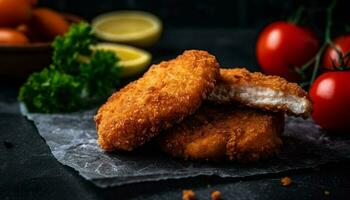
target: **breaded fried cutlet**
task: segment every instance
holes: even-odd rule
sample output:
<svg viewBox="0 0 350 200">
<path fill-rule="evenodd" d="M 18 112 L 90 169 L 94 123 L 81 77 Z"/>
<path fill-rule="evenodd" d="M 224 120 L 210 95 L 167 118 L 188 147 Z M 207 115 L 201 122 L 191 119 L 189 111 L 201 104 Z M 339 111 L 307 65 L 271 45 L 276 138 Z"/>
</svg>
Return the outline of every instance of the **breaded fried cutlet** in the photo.
<svg viewBox="0 0 350 200">
<path fill-rule="evenodd" d="M 162 130 L 170 127 L 175 123 L 181 122 L 185 117 L 194 113 L 214 87 L 216 79 L 219 75 L 219 65 L 214 56 L 205 51 L 193 50 L 188 50 L 175 59 L 154 65 L 139 79 L 129 84 L 125 87 L 111 96 L 105 104 L 101 106 L 94 119 L 95 119 L 98 135 L 98 141 L 102 149 L 107 151 L 120 150 L 130 151 L 146 142 L 156 135 Z"/>
<path fill-rule="evenodd" d="M 283 112 L 289 115 L 298 116 L 305 118 L 309 116 L 312 111 L 312 104 L 308 95 L 304 90 L 295 83 L 291 83 L 281 77 L 275 76 L 268 76 L 258 72 L 250 72 L 244 68 L 239 68 L 235 69 L 220 69 L 220 77 L 215 88 L 208 98 L 209 101 L 220 103 L 225 103 L 236 102 L 255 108 L 277 112 Z"/>
<path fill-rule="evenodd" d="M 279 150 L 282 144 L 280 136 L 284 128 L 284 114 L 256 110 L 251 108 L 228 105 L 223 105 L 215 106 L 205 103 L 195 114 L 189 117 L 181 123 L 167 130 L 157 138 L 159 145 L 163 151 L 175 157 L 193 160 L 232 160 L 245 162 L 246 161 L 255 161 L 275 155 Z"/>
</svg>

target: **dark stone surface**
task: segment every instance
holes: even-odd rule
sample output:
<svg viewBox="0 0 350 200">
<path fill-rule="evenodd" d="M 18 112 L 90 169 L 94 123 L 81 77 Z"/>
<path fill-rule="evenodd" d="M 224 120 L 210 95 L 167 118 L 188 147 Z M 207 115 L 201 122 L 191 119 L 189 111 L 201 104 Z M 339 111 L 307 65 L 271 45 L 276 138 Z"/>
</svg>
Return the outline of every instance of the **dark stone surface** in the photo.
<svg viewBox="0 0 350 200">
<path fill-rule="evenodd" d="M 101 199 L 180 199 L 182 190 L 192 188 L 198 195 L 199 199 L 209 199 L 210 192 L 217 189 L 222 192 L 224 199 L 347 199 L 350 192 L 350 161 L 331 163 L 314 169 L 290 171 L 280 174 L 274 174 L 242 178 L 199 177 L 195 178 L 133 184 L 105 189 L 99 189 L 83 179 L 73 170 L 60 164 L 54 159 L 45 143 L 39 135 L 34 125 L 18 113 L 16 97 L 18 87 L 11 84 L 1 84 L 0 89 L 0 199 L 46 199 L 82 199 L 86 200 Z M 255 65 L 254 56 L 254 40 L 257 31 L 249 30 L 245 31 L 223 30 L 214 31 L 202 29 L 193 31 L 184 29 L 173 31 L 169 30 L 158 45 L 151 49 L 155 58 L 154 62 L 176 55 L 186 48 L 206 48 L 216 55 L 223 65 L 242 64 L 251 66 Z M 294 183 L 289 187 L 280 186 L 280 177 L 290 176 Z M 13 143 L 13 148 L 7 148 L 4 142 Z M 324 194 L 325 189 L 330 192 L 329 196 Z M 227 38 L 221 43 L 222 38 Z M 190 35 L 192 39 L 188 39 Z"/>
<path fill-rule="evenodd" d="M 350 159 L 350 137 L 335 137 L 327 134 L 311 120 L 306 120 L 290 117 L 286 118 L 284 131 L 282 135 L 283 139 L 283 147 L 278 155 L 268 160 L 255 163 L 243 163 L 227 162 L 219 163 L 187 161 L 180 159 L 175 159 L 163 153 L 157 146 L 151 142 L 132 152 L 124 152 L 107 153 L 101 150 L 97 143 L 97 137 L 95 124 L 93 122 L 93 116 L 96 112 L 96 109 L 79 112 L 63 114 L 48 114 L 28 113 L 22 104 L 21 112 L 25 114 L 27 118 L 33 121 L 39 133 L 49 147 L 51 152 L 58 161 L 64 165 L 69 166 L 78 171 L 80 175 L 97 186 L 103 188 L 142 182 L 195 177 L 204 175 L 208 176 L 215 175 L 225 178 L 229 177 L 231 178 L 250 177 L 261 175 L 280 173 L 293 170 L 314 168 L 326 163 L 338 161 L 342 161 Z"/>
</svg>

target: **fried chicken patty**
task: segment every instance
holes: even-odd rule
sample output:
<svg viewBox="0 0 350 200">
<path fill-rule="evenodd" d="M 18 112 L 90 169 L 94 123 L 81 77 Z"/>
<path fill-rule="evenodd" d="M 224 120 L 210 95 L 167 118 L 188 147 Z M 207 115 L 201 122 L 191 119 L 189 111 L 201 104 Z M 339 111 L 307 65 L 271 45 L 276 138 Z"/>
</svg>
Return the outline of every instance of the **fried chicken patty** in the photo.
<svg viewBox="0 0 350 200">
<path fill-rule="evenodd" d="M 154 65 L 139 79 L 129 84 L 125 87 L 111 96 L 105 104 L 101 106 L 94 119 L 95 119 L 98 135 L 98 141 L 102 149 L 107 151 L 120 150 L 125 150 L 130 151 L 146 142 L 156 135 L 162 130 L 171 127 L 174 123 L 178 123 L 182 121 L 184 117 L 194 113 L 214 87 L 216 79 L 219 75 L 219 65 L 214 56 L 205 51 L 193 50 L 188 50 L 175 59 Z"/>
<path fill-rule="evenodd" d="M 210 105 L 206 103 L 192 116 L 185 120 L 181 123 L 167 130 L 157 138 L 161 149 L 167 153 L 175 157 L 180 157 L 185 159 L 198 160 L 220 160 L 224 159 L 242 161 L 254 161 L 272 156 L 278 152 L 282 143 L 280 135 L 284 127 L 284 114 L 261 111 L 245 107 L 237 107 L 225 105 L 216 106 Z"/>
<path fill-rule="evenodd" d="M 255 108 L 277 112 L 283 112 L 287 114 L 295 116 L 308 117 L 312 111 L 312 103 L 307 93 L 295 83 L 291 83 L 281 77 L 275 76 L 268 76 L 258 72 L 252 73 L 243 68 L 239 68 L 235 69 L 220 69 L 220 77 L 215 88 L 208 98 L 209 101 L 220 103 L 225 103 L 236 102 Z"/>
</svg>

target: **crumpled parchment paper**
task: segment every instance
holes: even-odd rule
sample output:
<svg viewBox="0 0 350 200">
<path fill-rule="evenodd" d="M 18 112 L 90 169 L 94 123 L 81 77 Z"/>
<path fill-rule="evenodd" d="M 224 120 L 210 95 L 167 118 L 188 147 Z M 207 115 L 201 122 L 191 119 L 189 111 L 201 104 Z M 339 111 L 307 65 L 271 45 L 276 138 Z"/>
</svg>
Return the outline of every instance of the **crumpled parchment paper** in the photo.
<svg viewBox="0 0 350 200">
<path fill-rule="evenodd" d="M 128 153 L 124 152 L 107 153 L 101 150 L 97 143 L 97 138 L 93 116 L 96 110 L 91 110 L 82 112 L 66 114 L 46 114 L 28 113 L 23 105 L 21 105 L 21 111 L 29 119 L 33 121 L 37 128 L 39 133 L 44 139 L 48 145 L 54 157 L 61 163 L 75 169 L 83 177 L 87 180 L 92 181 L 96 186 L 101 187 L 116 186 L 130 183 L 171 179 L 185 178 L 203 175 L 216 175 L 222 177 L 242 177 L 282 172 L 290 170 L 312 168 L 328 162 L 342 160 L 350 158 L 350 138 L 328 136 L 316 125 L 310 120 L 305 120 L 288 117 L 286 121 L 286 125 L 284 135 L 284 146 L 281 153 L 276 157 L 272 159 L 255 163 L 242 164 L 233 162 L 213 163 L 188 161 L 172 158 L 162 153 L 156 146 L 151 143 L 133 152 Z"/>
</svg>

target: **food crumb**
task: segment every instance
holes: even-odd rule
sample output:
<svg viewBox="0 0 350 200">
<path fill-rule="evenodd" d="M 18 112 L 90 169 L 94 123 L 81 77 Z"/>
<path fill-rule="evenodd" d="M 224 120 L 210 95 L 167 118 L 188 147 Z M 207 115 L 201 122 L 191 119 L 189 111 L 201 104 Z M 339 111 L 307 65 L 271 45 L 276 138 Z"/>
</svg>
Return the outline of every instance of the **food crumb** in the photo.
<svg viewBox="0 0 350 200">
<path fill-rule="evenodd" d="M 195 192 L 194 194 L 193 190 L 183 190 L 182 196 L 182 200 L 194 200 L 196 199 Z"/>
<path fill-rule="evenodd" d="M 331 193 L 327 190 L 325 190 L 324 193 L 324 195 L 329 196 L 330 194 Z"/>
<path fill-rule="evenodd" d="M 289 177 L 285 177 L 281 179 L 281 182 L 282 186 L 290 186 L 292 183 L 292 179 Z"/>
<path fill-rule="evenodd" d="M 213 191 L 211 194 L 211 199 L 214 200 L 220 200 L 221 198 L 221 192 L 216 190 L 217 191 Z"/>
</svg>

